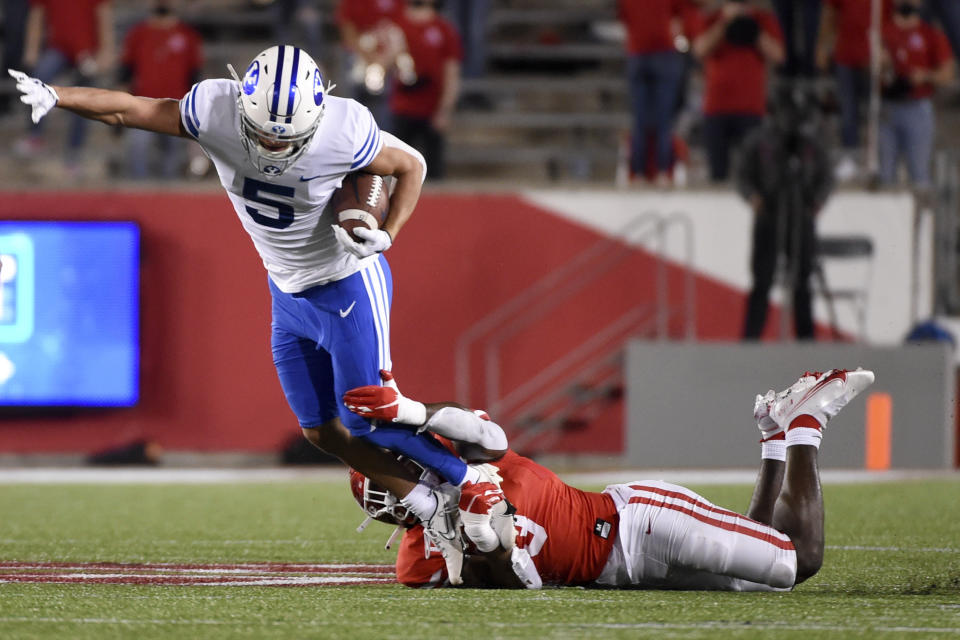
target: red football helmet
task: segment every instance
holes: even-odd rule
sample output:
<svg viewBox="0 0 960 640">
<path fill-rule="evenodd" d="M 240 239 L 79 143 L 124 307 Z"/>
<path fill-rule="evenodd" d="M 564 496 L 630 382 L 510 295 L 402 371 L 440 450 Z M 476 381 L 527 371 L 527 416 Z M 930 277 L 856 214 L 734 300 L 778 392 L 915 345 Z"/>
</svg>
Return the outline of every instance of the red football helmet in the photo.
<svg viewBox="0 0 960 640">
<path fill-rule="evenodd" d="M 356 470 L 350 469 L 349 476 L 350 487 L 354 498 L 369 518 L 361 525 L 361 530 L 372 519 L 389 524 L 405 526 L 411 526 L 417 522 L 416 518 L 400 501 L 395 495 L 378 485 Z"/>
</svg>

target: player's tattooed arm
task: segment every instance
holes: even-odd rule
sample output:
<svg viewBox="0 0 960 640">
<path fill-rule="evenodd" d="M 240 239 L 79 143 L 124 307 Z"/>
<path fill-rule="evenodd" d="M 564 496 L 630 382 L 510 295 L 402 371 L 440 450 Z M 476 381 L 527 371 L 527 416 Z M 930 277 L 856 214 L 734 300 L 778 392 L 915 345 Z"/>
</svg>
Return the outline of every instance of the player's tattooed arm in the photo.
<svg viewBox="0 0 960 640">
<path fill-rule="evenodd" d="M 57 86 L 53 88 L 59 97 L 58 106 L 90 119 L 96 120 L 110 125 L 137 128 L 174 136 L 186 136 L 180 117 L 178 100 L 172 99 L 158 99 L 135 96 L 126 92 L 84 87 L 63 87 Z"/>
</svg>

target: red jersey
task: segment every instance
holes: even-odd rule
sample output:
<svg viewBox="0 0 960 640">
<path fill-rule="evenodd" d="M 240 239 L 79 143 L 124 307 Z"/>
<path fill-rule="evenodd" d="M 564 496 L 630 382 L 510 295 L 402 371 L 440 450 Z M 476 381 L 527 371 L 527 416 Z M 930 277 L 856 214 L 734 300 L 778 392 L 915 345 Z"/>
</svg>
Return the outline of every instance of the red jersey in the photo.
<svg viewBox="0 0 960 640">
<path fill-rule="evenodd" d="M 950 60 L 951 54 L 948 41 L 940 30 L 925 22 L 921 21 L 913 28 L 904 28 L 897 25 L 892 19 L 885 25 L 883 33 L 883 43 L 892 58 L 895 74 L 908 77 L 913 71 L 937 69 Z M 914 99 L 926 98 L 933 94 L 935 88 L 930 84 L 911 87 L 910 97 Z"/>
<path fill-rule="evenodd" d="M 87 55 L 95 55 L 99 48 L 98 22 L 97 13 L 99 6 L 109 0 L 30 0 L 31 6 L 40 7 L 44 10 L 45 39 L 47 47 L 63 53 L 72 63 L 76 63 L 80 57 Z"/>
<path fill-rule="evenodd" d="M 872 0 L 825 0 L 834 8 L 836 16 L 836 43 L 834 53 L 834 61 L 838 64 L 858 68 L 868 68 L 870 60 L 869 30 L 871 25 L 871 10 Z M 885 23 L 890 15 L 893 0 L 884 0 L 881 12 L 881 26 Z"/>
<path fill-rule="evenodd" d="M 732 44 L 724 39 L 717 45 L 704 62 L 705 89 L 703 110 L 706 115 L 725 114 L 763 115 L 766 111 L 767 63 L 757 47 Z M 762 31 L 782 43 L 783 37 L 778 22 L 771 11 L 750 8 L 747 13 L 757 21 Z M 707 19 L 705 27 L 709 28 L 721 18 L 718 11 Z"/>
<path fill-rule="evenodd" d="M 183 23 L 178 22 L 168 27 L 157 26 L 148 20 L 134 26 L 125 39 L 122 62 L 133 70 L 132 91 L 135 95 L 156 98 L 179 98 L 189 91 L 195 77 L 202 66 L 201 37 L 194 29 Z"/>
<path fill-rule="evenodd" d="M 683 34 L 691 41 L 704 30 L 708 15 L 701 5 L 693 0 L 682 0 L 681 11 L 681 26 Z"/>
<path fill-rule="evenodd" d="M 444 68 L 449 60 L 461 61 L 463 57 L 462 47 L 459 35 L 453 25 L 439 15 L 425 22 L 416 22 L 403 18 L 398 23 L 405 35 L 408 50 L 413 60 L 417 79 L 413 85 L 409 86 L 397 81 L 390 103 L 392 112 L 406 117 L 429 119 L 437 112 L 441 98 L 444 80 Z"/>
<path fill-rule="evenodd" d="M 517 546 L 525 548 L 531 556 L 544 584 L 580 585 L 590 583 L 598 577 L 606 563 L 618 530 L 619 518 L 613 499 L 607 494 L 581 491 L 565 484 L 552 471 L 510 450 L 501 460 L 491 463 L 498 468 L 503 480 L 501 487 L 508 499 L 516 508 Z M 416 526 L 405 533 L 398 554 L 396 569 L 398 581 L 408 586 L 439 585 L 446 577 L 445 565 L 439 550 L 425 547 L 422 527 Z"/>
<path fill-rule="evenodd" d="M 674 50 L 673 34 L 671 30 L 671 21 L 681 18 L 683 0 L 618 0 L 618 13 L 627 30 L 627 51 L 631 54 L 644 54 L 670 51 Z"/>
<path fill-rule="evenodd" d="M 403 0 L 341 0 L 336 11 L 336 23 L 341 26 L 345 23 L 350 23 L 361 33 L 370 30 L 385 20 L 396 22 L 402 14 L 404 6 Z"/>
</svg>

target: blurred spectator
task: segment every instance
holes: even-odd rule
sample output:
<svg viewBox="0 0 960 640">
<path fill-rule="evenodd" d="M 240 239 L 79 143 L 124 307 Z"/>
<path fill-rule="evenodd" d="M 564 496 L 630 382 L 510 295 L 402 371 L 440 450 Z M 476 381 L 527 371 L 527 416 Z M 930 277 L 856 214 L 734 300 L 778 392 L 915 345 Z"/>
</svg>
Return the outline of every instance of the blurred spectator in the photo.
<svg viewBox="0 0 960 640">
<path fill-rule="evenodd" d="M 785 37 L 785 49 L 786 57 L 782 68 L 784 75 L 789 77 L 802 76 L 812 76 L 815 69 L 814 61 L 821 13 L 821 0 L 773 0 L 774 9 Z M 871 0 L 858 0 L 863 4 L 869 4 Z"/>
<path fill-rule="evenodd" d="M 895 183 L 898 160 L 903 157 L 914 188 L 923 189 L 930 187 L 930 163 L 934 137 L 935 119 L 931 98 L 935 88 L 949 83 L 953 76 L 953 64 L 948 43 L 943 33 L 922 19 L 919 13 L 921 0 L 894 0 L 893 18 L 885 26 L 883 32 L 884 58 L 883 108 L 880 129 L 880 179 L 884 184 Z"/>
<path fill-rule="evenodd" d="M 680 0 L 618 0 L 619 15 L 627 30 L 627 50 L 629 55 L 627 71 L 632 104 L 632 130 L 630 168 L 633 174 L 645 173 L 648 131 L 652 131 L 657 170 L 655 181 L 662 186 L 670 183 L 669 172 L 672 162 L 672 125 L 683 68 L 683 60 L 675 45 L 675 40 L 682 32 L 682 5 Z"/>
<path fill-rule="evenodd" d="M 759 125 L 766 110 L 768 64 L 781 64 L 784 59 L 781 31 L 774 15 L 769 11 L 759 8 L 744 0 L 725 0 L 720 8 L 707 19 L 706 28 L 694 41 L 694 53 L 703 61 L 705 69 L 704 124 L 704 138 L 712 181 L 722 181 L 728 177 L 731 150 L 737 147 L 749 131 Z"/>
<path fill-rule="evenodd" d="M 392 80 L 390 73 L 402 44 L 402 39 L 396 26 L 403 14 L 403 0 L 341 0 L 337 9 L 336 18 L 344 51 L 342 70 L 342 81 L 349 86 L 350 95 L 369 108 L 382 129 L 391 130 L 389 96 Z"/>
<path fill-rule="evenodd" d="M 870 67 L 871 55 L 869 37 L 871 25 L 872 2 L 867 0 L 825 0 L 821 30 L 816 53 L 816 64 L 820 70 L 827 71 L 833 61 L 837 82 L 837 94 L 840 112 L 840 129 L 843 154 L 836 168 L 836 177 L 844 182 L 855 178 L 859 171 L 856 158 L 856 151 L 860 144 L 860 127 L 870 91 Z M 890 0 L 884 0 L 881 12 L 881 25 L 888 19 L 892 5 Z"/>
<path fill-rule="evenodd" d="M 693 51 L 693 42 L 696 36 L 704 31 L 706 23 L 711 11 L 713 0 L 681 0 L 681 34 L 675 40 L 677 48 L 683 55 L 683 73 L 678 90 L 674 133 L 688 141 L 694 133 L 694 129 L 702 123 L 702 83 L 693 81 L 701 67 Z"/>
<path fill-rule="evenodd" d="M 274 35 L 275 42 L 293 44 L 309 52 L 318 52 L 322 44 L 321 38 L 322 18 L 320 11 L 313 0 L 275 0 L 271 5 L 270 9 L 273 15 Z"/>
<path fill-rule="evenodd" d="M 787 84 L 777 90 L 771 115 L 762 127 L 751 133 L 742 148 L 736 176 L 738 190 L 754 211 L 753 244 L 751 262 L 753 286 L 748 298 L 743 337 L 752 341 L 761 337 L 767 318 L 769 293 L 776 275 L 779 255 L 785 256 L 786 279 L 793 294 L 794 329 L 798 339 L 814 339 L 814 329 L 810 284 L 815 248 L 815 217 L 824 204 L 833 186 L 828 151 L 822 143 L 816 117 L 816 106 L 809 92 L 799 86 Z"/>
<path fill-rule="evenodd" d="M 955 59 L 960 57 L 960 3 L 956 0 L 927 0 L 927 6 L 929 13 L 935 17 L 940 23 L 950 43 Z"/>
<path fill-rule="evenodd" d="M 486 46 L 487 38 L 486 31 L 491 0 L 449 0 L 446 13 L 457 28 L 459 32 L 464 45 L 464 57 L 462 71 L 464 78 L 475 78 L 483 76 L 486 70 Z"/>
<path fill-rule="evenodd" d="M 23 62 L 33 76 L 46 83 L 52 83 L 56 77 L 65 71 L 75 71 L 77 76 L 71 82 L 77 85 L 96 86 L 96 76 L 109 72 L 114 63 L 115 48 L 112 0 L 30 0 L 30 11 L 28 17 Z M 85 142 L 88 121 L 79 116 L 73 116 L 67 151 L 67 167 L 78 168 L 79 155 Z M 17 151 L 24 155 L 32 155 L 42 150 L 43 145 L 41 125 L 32 125 L 30 136 L 17 144 Z"/>
<path fill-rule="evenodd" d="M 399 81 L 395 83 L 391 104 L 395 135 L 423 153 L 427 162 L 428 178 L 441 179 L 445 176 L 445 136 L 459 92 L 462 54 L 460 38 L 452 24 L 437 13 L 438 0 L 409 0 L 399 23 L 405 37 L 407 50 L 412 59 L 415 78 L 409 83 Z"/>
<path fill-rule="evenodd" d="M 29 0 L 3 0 L 1 5 L 2 9 L 4 40 L 2 48 L 2 58 L 0 70 L 3 70 L 4 82 L 9 82 L 12 90 L 13 85 L 5 70 L 10 68 L 17 69 L 23 69 L 22 63 L 24 48 L 24 38 L 29 8 Z M 10 108 L 10 104 L 14 99 L 13 95 L 0 95 L 0 114 L 4 113 Z"/>
<path fill-rule="evenodd" d="M 152 12 L 149 17 L 133 26 L 125 39 L 121 67 L 121 80 L 130 83 L 132 94 L 154 98 L 182 98 L 199 78 L 203 63 L 201 37 L 195 30 L 181 21 L 175 12 L 178 2 L 174 0 L 152 0 Z M 141 179 L 156 173 L 167 179 L 179 176 L 186 154 L 187 139 L 161 135 L 138 129 L 126 130 L 128 167 L 129 177 Z M 151 159 L 159 161 L 159 172 L 150 172 Z"/>
</svg>

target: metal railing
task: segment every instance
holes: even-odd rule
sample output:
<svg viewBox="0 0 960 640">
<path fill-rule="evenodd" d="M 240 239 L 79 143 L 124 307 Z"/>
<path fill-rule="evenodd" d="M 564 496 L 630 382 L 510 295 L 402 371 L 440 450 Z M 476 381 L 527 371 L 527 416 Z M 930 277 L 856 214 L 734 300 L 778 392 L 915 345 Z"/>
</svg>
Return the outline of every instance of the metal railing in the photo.
<svg viewBox="0 0 960 640">
<path fill-rule="evenodd" d="M 653 316 L 656 337 L 667 339 L 671 314 L 670 307 L 668 261 L 666 255 L 668 235 L 671 229 L 678 228 L 683 232 L 684 295 L 683 300 L 684 332 L 687 339 L 695 338 L 696 324 L 693 225 L 689 217 L 680 211 L 663 215 L 656 211 L 645 211 L 632 219 L 611 236 L 596 243 L 512 298 L 467 329 L 458 340 L 456 350 L 456 387 L 459 401 L 467 405 L 474 405 L 471 352 L 483 346 L 484 406 L 497 414 L 521 405 L 524 398 L 529 397 L 564 373 L 593 362 L 590 357 L 599 350 L 608 353 L 611 343 L 618 349 L 640 323 Z M 634 254 L 637 246 L 653 243 L 653 252 L 656 262 L 654 277 L 655 303 L 635 307 L 612 322 L 605 325 L 576 347 L 565 352 L 518 387 L 505 394 L 501 390 L 502 364 L 501 354 L 506 343 Z"/>
</svg>

